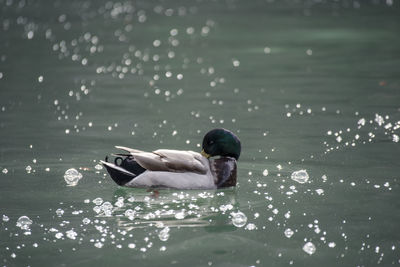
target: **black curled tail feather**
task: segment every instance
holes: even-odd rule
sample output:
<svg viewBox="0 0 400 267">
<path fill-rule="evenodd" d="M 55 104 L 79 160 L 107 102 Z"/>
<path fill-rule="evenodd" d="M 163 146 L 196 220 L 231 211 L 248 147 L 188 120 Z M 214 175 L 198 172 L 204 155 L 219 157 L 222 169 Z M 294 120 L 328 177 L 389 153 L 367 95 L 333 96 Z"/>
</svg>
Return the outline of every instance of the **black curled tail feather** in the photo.
<svg viewBox="0 0 400 267">
<path fill-rule="evenodd" d="M 115 164 L 128 171 L 136 175 L 137 176 L 146 171 L 146 169 L 142 167 L 135 161 L 133 157 L 130 156 L 123 159 L 121 157 L 117 157 L 115 160 Z M 119 164 L 117 163 L 117 159 L 121 159 L 121 163 Z"/>
<path fill-rule="evenodd" d="M 122 186 L 129 182 L 136 177 L 142 173 L 146 170 L 142 167 L 130 156 L 124 158 L 120 157 L 116 157 L 114 160 L 114 164 L 109 162 L 108 161 L 108 155 L 105 159 L 106 163 L 102 163 L 111 177 L 118 185 Z"/>
</svg>

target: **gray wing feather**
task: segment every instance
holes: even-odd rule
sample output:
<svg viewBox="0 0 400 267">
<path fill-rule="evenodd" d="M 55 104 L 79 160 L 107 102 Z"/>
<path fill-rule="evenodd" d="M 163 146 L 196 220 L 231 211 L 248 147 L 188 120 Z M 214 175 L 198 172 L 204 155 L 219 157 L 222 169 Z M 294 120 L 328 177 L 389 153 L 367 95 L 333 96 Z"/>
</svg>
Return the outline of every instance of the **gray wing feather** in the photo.
<svg viewBox="0 0 400 267">
<path fill-rule="evenodd" d="M 206 173 L 209 167 L 205 162 L 206 158 L 205 158 L 200 154 L 196 152 L 190 151 L 185 151 L 162 149 L 157 150 L 153 152 L 146 152 L 138 150 L 119 146 L 115 147 L 124 150 L 128 152 L 133 156 L 137 163 L 147 170 L 154 171 L 181 172 L 193 172 L 202 174 Z"/>
</svg>

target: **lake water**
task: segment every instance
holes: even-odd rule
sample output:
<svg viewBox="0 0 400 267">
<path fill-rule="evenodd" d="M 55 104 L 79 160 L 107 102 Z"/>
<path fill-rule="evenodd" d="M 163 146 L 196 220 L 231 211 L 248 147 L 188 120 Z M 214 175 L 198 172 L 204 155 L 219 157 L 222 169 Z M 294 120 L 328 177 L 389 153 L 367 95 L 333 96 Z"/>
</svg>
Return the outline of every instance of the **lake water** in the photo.
<svg viewBox="0 0 400 267">
<path fill-rule="evenodd" d="M 400 6 L 398 1 L 308 1 L 236 1 L 26 1 L 0 0 L 0 266 L 7 266 L 168 266 L 368 266 L 400 264 L 400 160 Z M 233 131 L 242 139 L 242 154 L 238 164 L 238 187 L 224 190 L 164 190 L 154 191 L 118 187 L 97 163 L 115 151 L 114 144 L 152 151 L 159 148 L 199 150 L 203 135 L 209 130 L 222 126 Z M 63 174 L 73 167 L 83 176 L 79 181 L 66 181 Z"/>
</svg>

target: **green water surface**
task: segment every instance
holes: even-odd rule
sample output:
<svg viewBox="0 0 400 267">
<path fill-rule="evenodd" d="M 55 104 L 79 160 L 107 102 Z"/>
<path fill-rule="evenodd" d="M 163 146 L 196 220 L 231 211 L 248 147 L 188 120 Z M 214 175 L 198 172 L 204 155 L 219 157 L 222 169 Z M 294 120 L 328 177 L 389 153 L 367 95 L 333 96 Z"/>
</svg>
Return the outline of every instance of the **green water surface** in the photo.
<svg viewBox="0 0 400 267">
<path fill-rule="evenodd" d="M 400 219 L 400 71 L 400 6 L 398 1 L 269 1 L 104 1 L 48 1 L 0 0 L 0 266 L 351 266 L 399 265 L 400 237 L 398 230 Z M 114 145 L 121 145 L 149 151 L 164 148 L 200 151 L 203 134 L 216 127 L 229 128 L 241 138 L 242 153 L 238 163 L 238 187 L 221 190 L 164 190 L 154 191 L 118 187 L 97 164 L 108 154 L 115 152 Z M 63 174 L 72 167 L 83 175 L 76 185 L 68 185 Z M 310 179 L 303 184 L 291 179 L 292 172 L 306 170 Z M 240 211 L 247 217 L 247 223 L 241 227 L 234 226 L 234 214 Z M 16 226 L 20 216 L 28 216 L 33 223 L 25 229 Z M 307 244 L 316 250 L 303 248 Z"/>
</svg>

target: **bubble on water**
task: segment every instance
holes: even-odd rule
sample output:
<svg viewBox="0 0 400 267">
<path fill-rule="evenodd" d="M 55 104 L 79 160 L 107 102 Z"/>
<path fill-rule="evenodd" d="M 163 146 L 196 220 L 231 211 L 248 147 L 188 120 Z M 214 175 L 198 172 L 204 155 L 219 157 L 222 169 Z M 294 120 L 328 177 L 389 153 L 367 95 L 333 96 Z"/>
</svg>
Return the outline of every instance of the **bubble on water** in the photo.
<svg viewBox="0 0 400 267">
<path fill-rule="evenodd" d="M 90 219 L 86 218 L 85 217 L 82 221 L 82 223 L 86 225 L 90 223 L 92 221 Z"/>
<path fill-rule="evenodd" d="M 3 174 L 7 174 L 8 173 L 8 169 L 4 168 L 2 171 Z"/>
<path fill-rule="evenodd" d="M 161 246 L 159 250 L 162 251 L 166 251 L 166 247 L 164 246 L 162 246 L 162 248 Z"/>
<path fill-rule="evenodd" d="M 25 169 L 29 174 L 32 170 L 32 167 L 29 165 L 28 166 L 27 165 Z"/>
<path fill-rule="evenodd" d="M 135 213 L 136 212 L 131 209 L 127 209 L 124 214 L 125 214 L 125 216 L 132 220 L 135 214 Z"/>
<path fill-rule="evenodd" d="M 115 204 L 115 206 L 120 208 L 124 206 L 124 202 L 119 200 L 116 202 L 115 202 L 114 206 Z"/>
<path fill-rule="evenodd" d="M 55 234 L 55 236 L 57 239 L 61 239 L 64 235 L 63 233 L 59 232 Z"/>
<path fill-rule="evenodd" d="M 393 142 L 397 142 L 396 143 L 400 141 L 400 137 L 398 135 L 394 134 L 393 133 L 392 138 Z"/>
<path fill-rule="evenodd" d="M 328 247 L 333 248 L 337 245 L 336 244 L 335 242 L 329 242 L 328 245 Z"/>
<path fill-rule="evenodd" d="M 11 256 L 12 258 L 16 258 L 16 254 L 14 253 L 12 253 Z"/>
<path fill-rule="evenodd" d="M 269 173 L 267 169 L 266 168 L 263 172 L 263 176 L 267 176 Z"/>
<path fill-rule="evenodd" d="M 286 219 L 289 219 L 291 216 L 290 211 L 289 211 L 284 215 Z"/>
<path fill-rule="evenodd" d="M 303 252 L 304 250 L 307 254 L 311 255 L 315 253 L 316 249 L 315 245 L 311 242 L 307 242 L 303 247 Z"/>
<path fill-rule="evenodd" d="M 95 199 L 92 201 L 95 205 L 97 205 L 98 206 L 102 204 L 103 203 L 103 199 L 99 197 Z"/>
<path fill-rule="evenodd" d="M 95 164 L 95 169 L 98 170 L 102 170 L 103 169 L 102 165 L 98 164 L 96 166 Z"/>
<path fill-rule="evenodd" d="M 245 214 L 239 211 L 237 212 L 232 212 L 231 214 L 232 218 L 232 222 L 234 226 L 239 227 L 243 227 L 247 222 L 247 218 Z"/>
<path fill-rule="evenodd" d="M 379 126 L 383 126 L 381 125 L 384 124 L 385 120 L 384 119 L 381 115 L 377 114 L 375 114 L 375 121 Z"/>
<path fill-rule="evenodd" d="M 291 238 L 294 233 L 294 231 L 289 228 L 285 230 L 284 233 L 287 238 Z"/>
<path fill-rule="evenodd" d="M 256 230 L 257 228 L 258 227 L 254 224 L 252 223 L 248 223 L 250 224 L 247 224 L 245 228 L 246 230 L 250 230 L 251 231 L 252 230 Z"/>
<path fill-rule="evenodd" d="M 110 216 L 112 215 L 113 205 L 109 202 L 104 202 L 101 206 L 101 210 L 103 211 L 105 216 Z"/>
<path fill-rule="evenodd" d="M 72 168 L 66 171 L 64 175 L 64 178 L 68 186 L 75 186 L 77 185 L 79 180 L 82 178 L 82 174 L 77 171 L 76 169 Z"/>
<path fill-rule="evenodd" d="M 291 179 L 299 183 L 303 184 L 307 182 L 309 178 L 309 176 L 306 170 L 298 170 L 300 171 L 296 171 L 291 174 Z"/>
<path fill-rule="evenodd" d="M 102 248 L 104 244 L 101 242 L 97 242 L 93 245 L 97 248 Z"/>
<path fill-rule="evenodd" d="M 315 190 L 318 195 L 320 195 L 324 194 L 324 190 L 322 189 L 317 189 Z"/>
<path fill-rule="evenodd" d="M 21 216 L 17 221 L 15 225 L 23 230 L 29 230 L 30 226 L 33 222 L 29 217 L 25 216 Z"/>
<path fill-rule="evenodd" d="M 175 218 L 178 219 L 184 219 L 185 218 L 185 214 L 182 210 L 182 212 L 179 212 L 175 214 Z"/>
<path fill-rule="evenodd" d="M 169 227 L 165 227 L 164 229 L 160 231 L 158 235 L 160 240 L 163 241 L 167 241 L 169 239 L 170 235 L 169 233 L 170 229 Z"/>
<path fill-rule="evenodd" d="M 3 215 L 2 218 L 2 219 L 4 222 L 8 222 L 9 221 L 9 217 L 7 215 Z"/>
<path fill-rule="evenodd" d="M 128 248 L 133 249 L 136 247 L 136 244 L 132 243 L 129 243 L 128 246 Z"/>
<path fill-rule="evenodd" d="M 56 214 L 59 216 L 62 216 L 64 214 L 64 210 L 63 210 L 60 208 L 56 210 Z"/>
<path fill-rule="evenodd" d="M 74 240 L 76 239 L 77 233 L 73 230 L 72 229 L 66 232 L 66 236 L 71 239 Z"/>
</svg>

